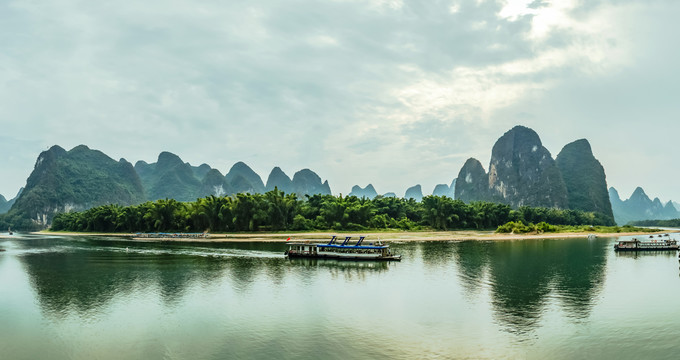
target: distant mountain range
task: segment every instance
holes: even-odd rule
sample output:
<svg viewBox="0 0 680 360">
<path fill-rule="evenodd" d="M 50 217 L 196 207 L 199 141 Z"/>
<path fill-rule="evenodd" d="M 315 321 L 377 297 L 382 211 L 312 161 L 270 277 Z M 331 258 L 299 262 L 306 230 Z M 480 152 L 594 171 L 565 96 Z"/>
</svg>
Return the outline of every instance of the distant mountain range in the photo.
<svg viewBox="0 0 680 360">
<path fill-rule="evenodd" d="M 446 196 L 455 199 L 455 188 L 457 180 L 458 179 L 453 179 L 452 183 L 450 185 L 442 184 L 437 184 L 434 189 L 432 193 L 432 195 L 437 196 Z"/>
<path fill-rule="evenodd" d="M 659 198 L 650 199 L 643 189 L 639 187 L 635 189 L 631 196 L 625 200 L 621 200 L 618 191 L 612 187 L 609 190 L 609 196 L 616 221 L 619 224 L 625 224 L 631 221 L 642 220 L 661 220 L 676 219 L 680 218 L 680 213 L 672 201 L 668 201 L 666 204 L 662 204 Z"/>
<path fill-rule="evenodd" d="M 358 185 L 353 186 L 351 191 L 347 196 L 356 196 L 360 198 L 364 197 L 369 199 L 373 199 L 379 195 L 371 183 L 364 188 L 362 188 Z M 436 185 L 432 193 L 435 196 L 447 196 L 454 199 L 454 191 L 456 179 L 454 179 L 451 185 L 441 184 Z M 421 201 L 423 197 L 422 186 L 418 184 L 407 189 L 404 196 L 407 199 L 412 198 L 417 201 Z M 384 197 L 396 197 L 396 193 L 389 192 L 382 195 Z"/>
<path fill-rule="evenodd" d="M 57 145 L 40 154 L 24 188 L 10 201 L 0 194 L 0 214 L 8 212 L 11 219 L 30 219 L 34 224 L 47 225 L 56 212 L 85 209 L 104 204 L 128 205 L 165 198 L 188 201 L 211 195 L 220 196 L 242 193 L 263 193 L 277 188 L 287 193 L 294 193 L 301 197 L 317 194 L 331 195 L 330 185 L 310 169 L 303 169 L 295 173 L 292 179 L 278 167 L 272 169 L 266 182 L 244 162 L 236 162 L 225 175 L 208 165 L 193 166 L 171 152 L 162 152 L 155 163 L 137 162 L 134 166 L 124 159 L 116 161 L 99 151 L 81 145 L 67 151 Z M 437 184 L 431 194 L 437 196 L 446 196 L 464 201 L 490 201 L 508 204 L 515 208 L 523 206 L 544 207 L 598 212 L 616 220 L 620 225 L 635 220 L 680 218 L 680 213 L 672 202 L 661 204 L 658 198 L 651 200 L 640 187 L 626 200 L 621 200 L 614 187 L 608 190 L 604 168 L 594 156 L 589 141 L 582 139 L 566 144 L 554 160 L 534 130 L 521 126 L 517 126 L 502 135 L 493 146 L 488 173 L 477 159 L 468 159 L 450 184 Z M 379 195 L 372 183 L 364 187 L 354 186 L 348 195 L 373 199 Z M 403 198 L 421 201 L 423 197 L 422 187 L 418 184 L 407 189 Z M 383 197 L 396 197 L 396 193 L 388 192 Z"/>
<path fill-rule="evenodd" d="M 0 194 L 0 214 L 7 213 L 11 208 L 16 201 L 16 200 L 19 196 L 23 190 L 23 188 L 22 187 L 15 197 L 9 200 L 7 200 L 4 196 Z"/>
<path fill-rule="evenodd" d="M 0 194 L 0 214 L 8 212 L 12 219 L 30 219 L 33 223 L 43 226 L 49 224 L 54 213 L 74 210 L 78 211 L 105 204 L 133 205 L 146 201 L 169 198 L 181 201 L 193 201 L 200 197 L 230 195 L 243 192 L 258 193 L 277 187 L 284 191 L 297 193 L 299 197 L 316 194 L 331 194 L 330 185 L 311 170 L 305 169 L 297 172 L 292 180 L 278 168 L 273 169 L 266 188 L 259 175 L 243 162 L 235 163 L 225 176 L 205 163 L 196 167 L 182 161 L 177 155 L 167 152 L 162 152 L 155 163 L 137 162 L 134 167 L 124 159 L 116 161 L 99 151 L 81 145 L 67 151 L 57 145 L 40 154 L 25 187 L 16 198 L 9 201 Z"/>
<path fill-rule="evenodd" d="M 365 188 L 361 188 L 360 186 L 356 185 L 352 187 L 351 192 L 347 195 L 350 196 L 355 196 L 361 198 L 365 198 L 372 199 L 378 196 L 377 192 L 374 188 L 372 184 L 368 184 Z"/>
</svg>

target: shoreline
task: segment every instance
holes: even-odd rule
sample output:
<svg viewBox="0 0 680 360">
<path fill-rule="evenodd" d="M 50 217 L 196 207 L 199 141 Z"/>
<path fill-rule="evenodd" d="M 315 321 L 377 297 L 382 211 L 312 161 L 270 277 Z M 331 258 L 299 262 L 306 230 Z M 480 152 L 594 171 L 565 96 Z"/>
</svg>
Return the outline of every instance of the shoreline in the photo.
<svg viewBox="0 0 680 360">
<path fill-rule="evenodd" d="M 268 233 L 228 234 L 211 234 L 206 238 L 137 238 L 135 233 L 90 233 L 68 232 L 54 232 L 44 231 L 28 233 L 34 235 L 73 236 L 108 237 L 116 237 L 124 240 L 145 242 L 149 241 L 224 243 L 233 242 L 280 242 L 285 243 L 290 236 L 290 241 L 326 241 L 332 236 L 337 234 L 340 239 L 350 235 L 354 240 L 363 235 L 370 240 L 377 240 L 388 242 L 435 241 L 496 241 L 542 239 L 557 239 L 586 238 L 593 233 L 596 237 L 646 236 L 680 232 L 680 230 L 665 230 L 653 232 L 631 232 L 611 233 L 577 232 L 548 233 L 538 234 L 504 234 L 491 231 L 477 231 L 464 230 L 460 231 L 435 231 L 413 232 L 375 232 L 341 235 L 331 232 L 314 232 L 289 234 Z M 8 236 L 0 235 L 0 238 L 12 238 L 15 236 Z"/>
</svg>

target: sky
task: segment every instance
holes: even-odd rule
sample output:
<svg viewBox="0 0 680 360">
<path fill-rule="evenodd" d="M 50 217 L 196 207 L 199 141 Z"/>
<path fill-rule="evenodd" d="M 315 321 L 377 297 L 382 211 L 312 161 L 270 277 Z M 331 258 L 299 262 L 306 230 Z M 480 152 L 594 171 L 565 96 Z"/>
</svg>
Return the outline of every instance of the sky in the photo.
<svg viewBox="0 0 680 360">
<path fill-rule="evenodd" d="M 170 151 L 193 165 L 208 164 L 225 174 L 236 161 L 244 161 L 265 180 L 273 167 L 279 166 L 290 176 L 307 167 L 329 182 L 334 194 L 348 194 L 352 186 L 372 183 L 379 193 L 394 192 L 400 197 L 412 185 L 421 184 L 426 195 L 438 184 L 450 184 L 468 157 L 478 158 L 487 170 L 493 143 L 516 124 L 534 128 L 553 157 L 569 142 L 586 137 L 605 169 L 609 186 L 615 186 L 625 200 L 640 185 L 653 198 L 680 201 L 678 146 L 673 142 L 680 130 L 680 60 L 677 36 L 680 32 L 680 2 L 673 0 L 562 1 L 500 0 L 299 0 L 273 1 L 149 0 L 143 1 L 7 0 L 0 2 L 0 194 L 11 199 L 27 179 L 40 152 L 56 144 L 68 150 L 82 143 L 117 160 L 155 162 L 160 151 Z"/>
</svg>

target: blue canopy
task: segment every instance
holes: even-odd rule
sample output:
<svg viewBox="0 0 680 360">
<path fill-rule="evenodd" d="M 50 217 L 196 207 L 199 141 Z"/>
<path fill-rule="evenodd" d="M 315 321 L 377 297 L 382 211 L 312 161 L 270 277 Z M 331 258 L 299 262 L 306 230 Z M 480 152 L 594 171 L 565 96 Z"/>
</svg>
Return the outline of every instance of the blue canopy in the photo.
<svg viewBox="0 0 680 360">
<path fill-rule="evenodd" d="M 340 248 L 361 249 L 381 249 L 388 248 L 388 246 L 387 245 L 379 246 L 367 246 L 347 245 L 339 245 L 335 244 L 331 245 L 325 244 L 327 245 L 320 244 L 316 246 L 318 247 L 331 248 Z"/>
</svg>

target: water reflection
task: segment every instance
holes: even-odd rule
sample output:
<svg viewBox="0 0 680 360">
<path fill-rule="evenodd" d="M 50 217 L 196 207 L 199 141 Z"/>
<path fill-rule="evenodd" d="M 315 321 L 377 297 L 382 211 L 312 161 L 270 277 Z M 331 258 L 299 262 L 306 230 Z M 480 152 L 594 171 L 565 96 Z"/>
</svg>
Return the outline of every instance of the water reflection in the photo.
<svg viewBox="0 0 680 360">
<path fill-rule="evenodd" d="M 282 256 L 286 244 L 265 243 L 193 244 L 165 243 L 135 243 L 122 241 L 37 239 L 33 242 L 16 245 L 26 250 L 19 257 L 29 277 L 43 312 L 53 317 L 62 318 L 74 312 L 85 317 L 95 316 L 117 297 L 135 296 L 139 291 L 151 291 L 168 308 L 178 307 L 193 293 L 192 286 L 210 287 L 225 283 L 235 294 L 245 294 L 263 283 L 270 287 L 288 286 L 290 277 L 305 286 L 324 287 L 318 284 L 327 275 L 332 279 L 342 279 L 348 282 L 369 282 L 374 275 L 390 272 L 389 282 L 405 285 L 420 275 L 410 272 L 422 265 L 429 274 L 450 272 L 458 278 L 468 302 L 477 302 L 481 299 L 489 302 L 495 319 L 507 332 L 521 334 L 535 330 L 549 305 L 557 303 L 570 319 L 587 319 L 604 282 L 607 256 L 612 250 L 607 239 L 588 241 L 580 239 L 485 242 L 479 241 L 411 243 L 393 244 L 394 251 L 403 255 L 403 263 L 348 261 L 328 259 L 287 259 Z M 446 277 L 427 277 L 433 284 L 429 296 L 438 297 L 442 290 L 453 283 Z M 616 254 L 635 258 L 646 254 Z M 436 283 L 440 279 L 447 279 L 448 283 Z M 658 256 L 673 256 L 670 252 Z"/>
<path fill-rule="evenodd" d="M 492 248 L 492 244 L 488 242 L 474 241 L 466 241 L 458 243 L 454 248 L 455 250 L 453 257 L 459 268 L 459 278 L 466 291 L 466 294 L 471 297 L 476 294 L 478 290 L 482 287 L 490 261 L 490 252 Z"/>
<path fill-rule="evenodd" d="M 301 268 L 305 269 L 305 276 L 314 276 L 318 274 L 318 270 L 322 269 L 328 272 L 333 279 L 342 278 L 350 281 L 357 280 L 364 281 L 369 276 L 373 274 L 387 271 L 392 266 L 397 264 L 384 261 L 352 261 L 332 259 L 308 259 L 298 258 L 288 260 L 288 264 L 294 268 Z"/>
<path fill-rule="evenodd" d="M 287 260 L 292 267 L 319 268 L 337 269 L 346 270 L 363 270 L 376 271 L 378 272 L 388 270 L 390 266 L 390 262 L 384 261 L 352 261 L 332 259 L 314 259 L 295 258 Z"/>
<path fill-rule="evenodd" d="M 482 285 L 489 286 L 496 319 L 509 331 L 515 333 L 524 333 L 535 329 L 549 301 L 554 297 L 563 305 L 563 309 L 573 318 L 582 319 L 587 317 L 603 284 L 606 261 L 607 240 L 585 241 L 581 239 L 565 240 L 532 240 L 491 242 L 462 242 L 458 244 L 455 259 L 460 270 L 460 277 L 467 291 L 477 291 Z"/>
<path fill-rule="evenodd" d="M 636 259 L 641 258 L 660 257 L 665 258 L 674 257 L 677 255 L 677 251 L 616 251 L 615 253 L 617 257 L 621 258 L 625 258 Z"/>
<path fill-rule="evenodd" d="M 272 279 L 282 278 L 281 257 L 277 253 L 270 253 L 261 251 L 253 256 L 246 245 L 235 254 L 233 248 L 226 249 L 215 246 L 205 247 L 187 244 L 134 243 L 115 241 L 73 241 L 53 240 L 49 243 L 41 239 L 25 245 L 26 249 L 19 257 L 37 294 L 41 308 L 46 314 L 60 318 L 74 311 L 87 317 L 93 316 L 102 309 L 115 297 L 125 297 L 136 291 L 155 291 L 166 307 L 174 307 L 182 301 L 188 288 L 194 285 L 205 286 L 219 282 L 226 275 L 230 278 L 236 292 L 246 291 L 261 270 Z"/>
<path fill-rule="evenodd" d="M 200 278 L 211 276 L 211 267 L 192 265 L 191 270 L 185 271 L 182 265 L 165 256 L 150 257 L 115 253 L 95 254 L 80 251 L 68 253 L 31 254 L 21 257 L 34 289 L 37 293 L 40 304 L 44 312 L 57 317 L 64 317 L 71 311 L 92 315 L 97 312 L 116 296 L 125 296 L 138 289 L 157 288 L 161 298 L 167 305 L 176 304 L 182 297 L 187 284 Z"/>
<path fill-rule="evenodd" d="M 420 249 L 423 263 L 430 268 L 437 268 L 446 267 L 453 259 L 457 249 L 456 242 L 450 241 L 434 241 L 430 242 L 417 244 Z"/>
</svg>

